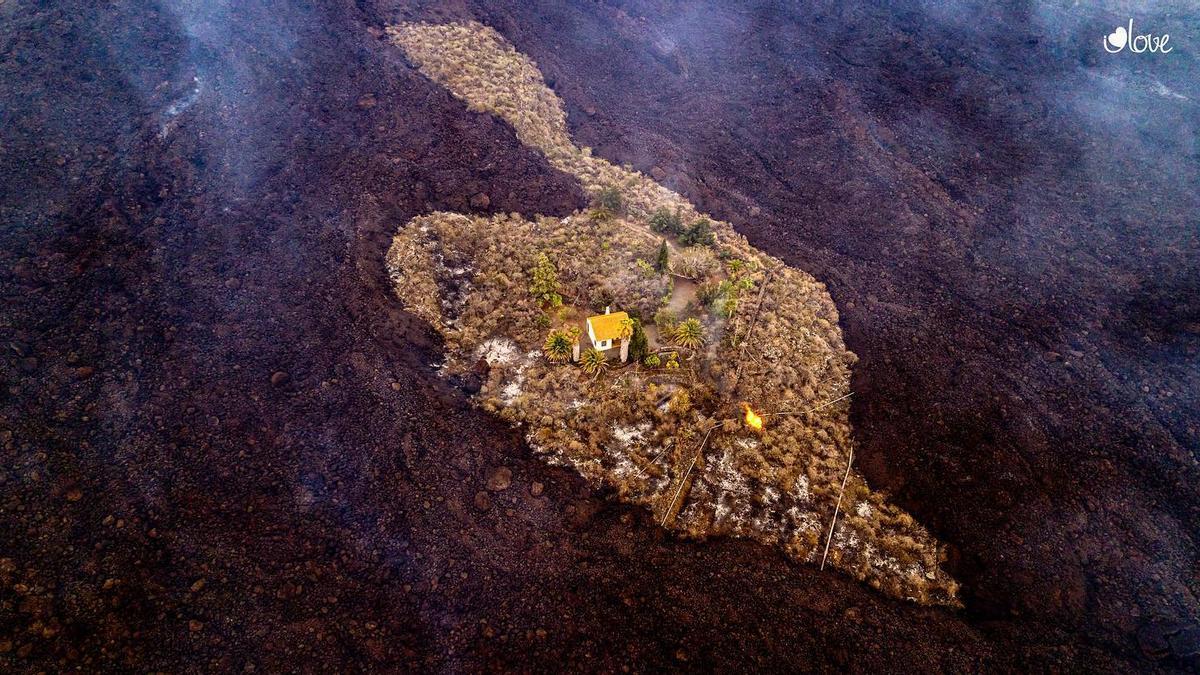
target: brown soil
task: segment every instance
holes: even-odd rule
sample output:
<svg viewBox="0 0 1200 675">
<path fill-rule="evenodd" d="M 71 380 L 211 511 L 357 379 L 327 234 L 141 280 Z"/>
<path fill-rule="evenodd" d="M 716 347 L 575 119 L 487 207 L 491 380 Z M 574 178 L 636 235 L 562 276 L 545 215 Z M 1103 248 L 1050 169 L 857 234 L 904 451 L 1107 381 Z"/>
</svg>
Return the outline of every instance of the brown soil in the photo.
<svg viewBox="0 0 1200 675">
<path fill-rule="evenodd" d="M 367 3 L 259 3 L 0 5 L 0 294 L 0 453 L 0 667 L 6 671 L 310 669 L 819 669 L 1183 669 L 1197 666 L 1197 351 L 1200 340 L 1196 158 L 1177 133 L 1198 128 L 1194 104 L 1139 92 L 1126 102 L 1145 116 L 1086 117 L 1092 57 L 1055 46 L 1090 44 L 1101 29 L 1030 34 L 1031 9 L 988 9 L 989 23 L 1012 28 L 986 34 L 900 4 L 889 10 L 678 7 L 671 3 L 490 3 L 427 11 Z M 698 206 L 734 223 L 756 245 L 830 283 L 857 366 L 853 414 L 867 476 L 955 547 L 966 611 L 920 609 L 743 541 L 678 542 L 572 475 L 534 460 L 517 436 L 437 380 L 434 335 L 396 307 L 382 268 L 395 226 L 430 209 L 470 211 L 473 195 L 492 212 L 566 213 L 583 205 L 583 194 L 489 115 L 475 114 L 407 66 L 379 29 L 398 18 L 471 17 L 492 25 L 538 62 L 567 106 L 574 136 L 606 158 L 659 172 Z M 1154 73 L 1167 87 L 1197 101 L 1194 59 L 1185 54 Z M 1123 148 L 1111 165 L 1094 160 L 1109 144 Z"/>
</svg>

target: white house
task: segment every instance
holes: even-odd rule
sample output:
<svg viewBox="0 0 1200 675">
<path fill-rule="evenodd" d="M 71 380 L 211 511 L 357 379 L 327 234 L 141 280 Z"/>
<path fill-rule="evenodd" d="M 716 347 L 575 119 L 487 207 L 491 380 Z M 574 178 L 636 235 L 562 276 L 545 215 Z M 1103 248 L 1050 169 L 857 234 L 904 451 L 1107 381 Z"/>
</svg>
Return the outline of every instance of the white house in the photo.
<svg viewBox="0 0 1200 675">
<path fill-rule="evenodd" d="M 587 319 L 588 335 L 595 349 L 604 351 L 614 348 L 620 342 L 621 353 L 620 355 L 623 362 L 627 360 L 628 352 L 628 340 L 622 340 L 621 336 L 624 324 L 629 318 L 626 312 L 611 313 L 610 308 L 606 307 L 605 314 L 593 316 Z"/>
</svg>

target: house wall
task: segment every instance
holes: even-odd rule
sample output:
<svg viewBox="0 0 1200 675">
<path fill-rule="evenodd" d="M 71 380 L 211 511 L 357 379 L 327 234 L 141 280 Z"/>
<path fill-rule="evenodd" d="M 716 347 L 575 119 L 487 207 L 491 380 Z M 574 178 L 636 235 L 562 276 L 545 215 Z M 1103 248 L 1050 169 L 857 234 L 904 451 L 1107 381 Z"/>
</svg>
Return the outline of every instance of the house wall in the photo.
<svg viewBox="0 0 1200 675">
<path fill-rule="evenodd" d="M 610 340 L 605 341 L 597 340 L 593 330 L 591 322 L 587 322 L 588 335 L 591 342 L 594 347 L 599 350 L 606 350 L 612 348 L 612 341 Z"/>
</svg>

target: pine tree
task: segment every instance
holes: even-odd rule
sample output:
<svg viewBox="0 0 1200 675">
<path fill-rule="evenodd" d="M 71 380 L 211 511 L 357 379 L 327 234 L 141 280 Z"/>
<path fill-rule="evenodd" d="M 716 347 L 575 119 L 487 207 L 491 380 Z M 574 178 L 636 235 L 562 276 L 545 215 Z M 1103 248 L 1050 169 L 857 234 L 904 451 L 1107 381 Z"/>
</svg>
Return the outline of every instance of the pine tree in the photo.
<svg viewBox="0 0 1200 675">
<path fill-rule="evenodd" d="M 649 349 L 648 339 L 644 331 L 640 320 L 633 319 L 631 335 L 629 337 L 629 356 L 635 362 L 641 361 Z"/>
<path fill-rule="evenodd" d="M 655 265 L 657 270 L 661 273 L 666 273 L 669 268 L 669 249 L 666 240 L 663 239 L 658 250 Z"/>
<path fill-rule="evenodd" d="M 559 288 L 556 268 L 545 253 L 540 253 L 535 267 L 532 271 L 533 281 L 530 287 L 531 294 L 543 301 L 549 303 L 553 306 L 558 306 L 562 304 L 562 299 L 558 292 Z"/>
</svg>

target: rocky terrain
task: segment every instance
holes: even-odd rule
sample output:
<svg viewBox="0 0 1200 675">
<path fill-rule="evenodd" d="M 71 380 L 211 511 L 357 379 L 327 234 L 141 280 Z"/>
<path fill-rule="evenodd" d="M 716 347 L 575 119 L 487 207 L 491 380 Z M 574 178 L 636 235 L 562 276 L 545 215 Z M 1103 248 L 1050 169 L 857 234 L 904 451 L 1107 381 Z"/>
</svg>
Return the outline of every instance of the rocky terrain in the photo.
<svg viewBox="0 0 1200 675">
<path fill-rule="evenodd" d="M 324 2 L 9 3 L 0 4 L 0 453 L 0 667 L 7 671 L 499 670 L 814 669 L 1192 670 L 1198 666 L 1198 413 L 1200 322 L 1195 57 L 1184 47 L 1169 55 L 1103 55 L 1099 38 L 1134 12 L 1123 4 L 1079 10 L 1029 3 L 890 3 L 887 8 L 710 3 Z M 839 308 L 847 347 L 856 354 L 851 413 L 865 476 L 952 548 L 947 570 L 962 583 L 963 610 L 918 608 L 744 540 L 679 541 L 568 471 L 540 463 L 517 433 L 477 409 L 436 375 L 440 341 L 392 296 L 382 260 L 397 225 L 430 211 L 565 215 L 587 204 L 582 189 L 490 115 L 472 111 L 409 64 L 383 31 L 399 20 L 469 20 L 489 24 L 536 61 L 565 106 L 572 136 L 599 156 L 645 173 L 732 225 L 757 247 L 824 280 Z M 1186 45 L 1187 6 L 1164 1 L 1139 10 L 1138 19 Z"/>
</svg>

